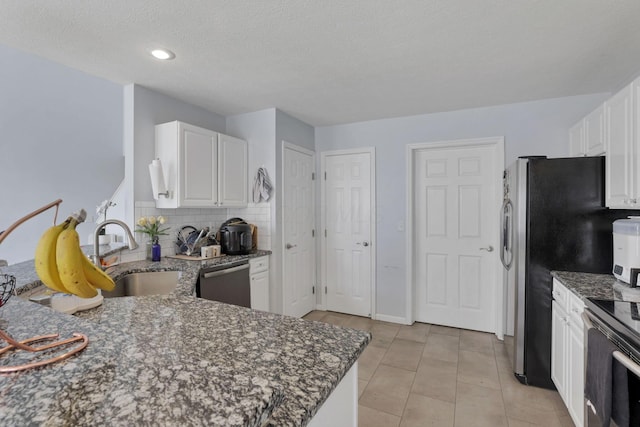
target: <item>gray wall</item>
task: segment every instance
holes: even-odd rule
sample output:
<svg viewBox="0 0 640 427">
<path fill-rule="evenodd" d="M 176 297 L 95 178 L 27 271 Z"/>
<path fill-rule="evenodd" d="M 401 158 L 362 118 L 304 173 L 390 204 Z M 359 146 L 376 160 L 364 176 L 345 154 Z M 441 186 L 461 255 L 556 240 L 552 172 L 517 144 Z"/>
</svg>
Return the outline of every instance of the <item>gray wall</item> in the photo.
<svg viewBox="0 0 640 427">
<path fill-rule="evenodd" d="M 97 205 L 112 195 L 122 180 L 124 173 L 123 144 L 123 101 L 122 86 L 78 71 L 30 54 L 0 45 L 0 171 L 2 194 L 0 204 L 0 231 L 19 218 L 41 206 L 59 198 L 64 199 L 57 221 L 63 220 L 72 212 L 84 207 L 88 214 L 88 221 L 77 228 L 83 242 L 96 225 L 91 222 Z M 0 247 L 0 259 L 7 259 L 11 264 L 33 258 L 35 247 L 42 232 L 54 223 L 52 210 L 22 225 L 7 238 Z"/>
<path fill-rule="evenodd" d="M 148 165 L 155 157 L 155 125 L 176 120 L 181 121 L 222 133 L 226 133 L 226 125 L 224 117 L 199 107 L 184 102 L 138 85 L 129 85 L 124 89 L 134 92 L 124 98 L 129 102 L 133 102 L 133 163 L 134 201 L 153 201 Z M 132 142 L 129 134 L 129 138 L 125 138 L 125 144 Z"/>
<path fill-rule="evenodd" d="M 276 209 L 276 200 L 278 196 L 278 189 L 276 167 L 276 109 L 272 108 L 254 112 L 227 117 L 226 125 L 228 134 L 246 140 L 249 148 L 248 171 L 249 177 L 249 201 L 252 202 L 252 192 L 255 175 L 259 167 L 264 166 L 268 172 L 274 187 L 269 203 L 271 224 L 270 225 L 271 247 L 274 251 L 270 259 L 270 311 L 282 313 L 282 287 L 276 285 L 282 282 L 280 257 L 274 250 L 278 241 L 276 223 L 277 214 Z"/>
<path fill-rule="evenodd" d="M 507 165 L 521 155 L 546 155 L 550 157 L 568 156 L 568 128 L 607 98 L 609 94 L 594 94 L 524 103 L 373 121 L 316 128 L 315 142 L 318 155 L 323 151 L 363 147 L 376 147 L 376 157 L 377 267 L 377 301 L 376 314 L 405 318 L 405 259 L 405 232 L 396 231 L 398 224 L 404 224 L 406 205 L 406 144 L 471 138 L 505 136 L 505 154 Z"/>
<path fill-rule="evenodd" d="M 282 248 L 281 235 L 283 230 L 282 225 L 282 199 L 279 192 L 281 186 L 282 166 L 282 142 L 285 141 L 315 151 L 315 131 L 313 127 L 279 110 L 272 108 L 256 112 L 233 116 L 227 118 L 227 133 L 247 140 L 249 145 L 249 179 L 251 187 L 255 173 L 258 167 L 264 165 L 267 169 L 275 189 L 270 200 L 271 216 L 271 242 L 272 254 L 270 260 L 270 305 L 271 311 L 282 313 Z"/>
</svg>

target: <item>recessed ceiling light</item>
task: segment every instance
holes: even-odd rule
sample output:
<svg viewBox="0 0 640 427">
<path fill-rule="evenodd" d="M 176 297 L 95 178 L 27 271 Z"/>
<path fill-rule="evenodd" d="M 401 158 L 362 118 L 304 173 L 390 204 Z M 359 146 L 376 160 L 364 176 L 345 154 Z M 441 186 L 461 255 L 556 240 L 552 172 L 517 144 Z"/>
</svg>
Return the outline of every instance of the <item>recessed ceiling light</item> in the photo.
<svg viewBox="0 0 640 427">
<path fill-rule="evenodd" d="M 171 60 L 175 58 L 175 54 L 171 51 L 167 49 L 155 49 L 151 51 L 151 53 L 155 58 L 163 60 Z"/>
</svg>

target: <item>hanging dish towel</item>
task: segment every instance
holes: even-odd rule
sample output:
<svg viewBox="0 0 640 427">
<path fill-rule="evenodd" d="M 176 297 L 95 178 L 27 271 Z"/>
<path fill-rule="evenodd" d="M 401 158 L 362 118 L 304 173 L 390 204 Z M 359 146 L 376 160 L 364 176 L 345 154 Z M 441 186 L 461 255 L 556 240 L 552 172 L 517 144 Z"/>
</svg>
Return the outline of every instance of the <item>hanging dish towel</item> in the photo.
<svg viewBox="0 0 640 427">
<path fill-rule="evenodd" d="M 257 172 L 254 184 L 253 193 L 253 199 L 254 203 L 258 203 L 261 201 L 268 201 L 271 196 L 273 186 L 268 175 L 266 168 L 260 167 Z"/>
</svg>

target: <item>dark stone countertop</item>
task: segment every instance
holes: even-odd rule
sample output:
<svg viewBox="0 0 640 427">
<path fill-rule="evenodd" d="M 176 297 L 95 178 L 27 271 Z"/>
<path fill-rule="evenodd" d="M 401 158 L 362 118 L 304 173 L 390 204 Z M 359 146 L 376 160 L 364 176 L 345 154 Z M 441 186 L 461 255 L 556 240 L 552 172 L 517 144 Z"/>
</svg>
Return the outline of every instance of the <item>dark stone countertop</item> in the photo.
<svg viewBox="0 0 640 427">
<path fill-rule="evenodd" d="M 0 404 L 5 422 L 12 425 L 244 425 L 305 426 L 360 355 L 371 339 L 370 333 L 194 298 L 193 292 L 200 267 L 233 262 L 247 258 L 231 256 L 201 261 L 166 259 L 156 263 L 145 261 L 121 264 L 109 270 L 114 279 L 131 272 L 173 270 L 182 271 L 179 286 L 172 295 L 105 299 L 102 306 L 70 316 L 15 297 L 0 309 L 0 327 L 18 339 L 49 333 L 59 333 L 65 338 L 75 331 L 89 335 L 90 344 L 83 352 L 63 362 L 23 373 L 0 376 Z M 21 362 L 31 355 L 25 352 L 15 352 L 1 360 L 3 365 Z M 258 252 L 250 257 L 264 256 L 269 252 Z M 23 277 L 19 277 L 19 283 L 29 282 Z"/>
<path fill-rule="evenodd" d="M 557 271 L 552 271 L 551 274 L 576 295 L 582 299 L 591 298 L 610 300 L 631 301 L 640 302 L 640 288 L 632 288 L 628 285 L 616 279 L 613 275 L 575 272 Z"/>
</svg>

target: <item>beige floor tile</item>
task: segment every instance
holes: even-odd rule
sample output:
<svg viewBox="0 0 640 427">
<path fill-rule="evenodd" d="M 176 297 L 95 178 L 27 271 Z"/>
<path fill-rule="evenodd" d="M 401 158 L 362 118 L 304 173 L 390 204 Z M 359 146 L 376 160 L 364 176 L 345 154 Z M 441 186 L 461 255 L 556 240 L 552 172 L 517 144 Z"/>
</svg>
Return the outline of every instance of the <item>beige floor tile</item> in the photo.
<svg viewBox="0 0 640 427">
<path fill-rule="evenodd" d="M 459 337 L 455 336 L 438 334 L 428 334 L 427 341 L 423 353 L 424 357 L 449 361 L 458 361 L 459 343 Z"/>
<path fill-rule="evenodd" d="M 494 356 L 494 347 L 492 338 L 493 334 L 466 330 L 462 330 L 460 333 L 459 349 L 465 351 L 472 351 Z"/>
<path fill-rule="evenodd" d="M 469 426 L 480 427 L 499 427 L 508 425 L 503 404 L 501 391 L 462 382 L 459 381 L 457 385 L 455 416 L 455 426 L 465 427 Z"/>
<path fill-rule="evenodd" d="M 303 317 L 305 320 L 320 321 L 327 315 L 327 312 L 323 311 L 317 311 L 317 310 L 309 313 Z"/>
<path fill-rule="evenodd" d="M 442 427 L 451 427 L 454 425 L 455 405 L 450 402 L 445 402 L 412 393 L 407 401 L 405 410 L 401 422 L 401 427 L 435 426 Z"/>
<path fill-rule="evenodd" d="M 415 372 L 408 371 L 403 369 L 385 365 L 380 365 L 367 385 L 367 391 L 382 394 L 388 394 L 392 396 L 398 396 L 404 398 L 408 397 L 412 385 L 415 377 Z"/>
<path fill-rule="evenodd" d="M 383 364 L 397 367 L 413 371 L 416 371 L 422 355 L 424 347 L 424 344 L 413 341 L 395 338 L 381 362 Z"/>
<path fill-rule="evenodd" d="M 358 427 L 398 427 L 400 422 L 400 417 L 360 405 L 358 406 Z"/>
<path fill-rule="evenodd" d="M 460 329 L 445 326 L 437 325 L 431 325 L 430 332 L 430 334 L 440 334 L 456 336 L 456 337 L 460 335 Z"/>
<path fill-rule="evenodd" d="M 402 417 L 407 399 L 406 397 L 384 393 L 380 393 L 366 390 L 359 399 L 359 404 L 374 409 Z"/>
<path fill-rule="evenodd" d="M 378 367 L 387 350 L 383 348 L 370 345 L 363 351 L 363 353 L 358 360 L 358 378 L 367 381 L 369 381 Z"/>
<path fill-rule="evenodd" d="M 368 381 L 360 379 L 358 379 L 358 398 L 360 398 L 364 392 L 368 383 Z"/>
<path fill-rule="evenodd" d="M 575 427 L 575 425 L 571 417 L 567 414 L 568 415 L 559 416 L 559 420 L 560 424 L 561 427 Z"/>
<path fill-rule="evenodd" d="M 321 320 L 324 322 L 339 326 L 344 326 L 348 319 L 335 313 L 329 313 Z"/>
<path fill-rule="evenodd" d="M 390 347 L 394 339 L 393 337 L 388 337 L 384 336 L 376 335 L 372 333 L 372 339 L 369 346 L 373 346 L 381 348 L 386 350 Z"/>
<path fill-rule="evenodd" d="M 416 393 L 431 398 L 452 403 L 455 403 L 456 399 L 457 373 L 457 362 L 446 361 L 423 357 L 420 363 L 412 388 L 412 393 Z"/>
<path fill-rule="evenodd" d="M 527 422 L 534 425 L 553 427 L 560 427 L 560 421 L 553 407 L 548 407 L 545 409 L 541 409 L 524 401 L 511 398 L 507 393 L 504 393 L 504 402 L 506 413 L 509 418 Z"/>
<path fill-rule="evenodd" d="M 458 372 L 458 381 L 485 387 L 501 390 L 501 385 L 497 369 L 495 358 L 481 353 L 465 351 L 459 351 Z"/>
<path fill-rule="evenodd" d="M 353 316 L 345 321 L 344 326 L 355 329 L 367 331 L 370 331 L 373 324 L 373 320 L 363 317 Z"/>
<path fill-rule="evenodd" d="M 557 392 L 519 384 L 513 374 L 505 344 L 491 334 L 418 323 L 406 326 L 333 312 L 312 311 L 304 319 L 322 321 L 342 326 L 371 331 L 373 339 L 359 359 L 358 384 L 360 403 L 359 426 L 373 427 L 384 426 L 452 426 L 503 426 L 518 427 L 542 425 L 553 427 L 574 427 L 564 403 Z M 415 351 L 422 352 L 416 369 Z"/>
<path fill-rule="evenodd" d="M 509 427 L 533 427 L 534 425 L 520 420 L 509 418 L 507 418 Z"/>
<path fill-rule="evenodd" d="M 374 336 L 377 336 L 389 338 L 395 338 L 397 334 L 400 329 L 401 325 L 389 323 L 390 322 L 373 321 L 372 325 L 370 330 Z"/>
<path fill-rule="evenodd" d="M 417 322 L 410 326 L 405 325 L 401 326 L 396 338 L 399 338 L 418 342 L 422 343 L 426 343 L 427 337 L 429 333 L 431 325 L 430 324 L 420 323 Z"/>
</svg>

